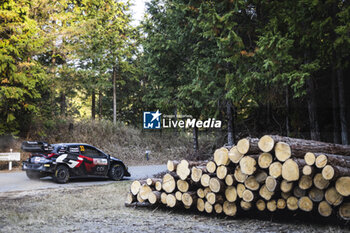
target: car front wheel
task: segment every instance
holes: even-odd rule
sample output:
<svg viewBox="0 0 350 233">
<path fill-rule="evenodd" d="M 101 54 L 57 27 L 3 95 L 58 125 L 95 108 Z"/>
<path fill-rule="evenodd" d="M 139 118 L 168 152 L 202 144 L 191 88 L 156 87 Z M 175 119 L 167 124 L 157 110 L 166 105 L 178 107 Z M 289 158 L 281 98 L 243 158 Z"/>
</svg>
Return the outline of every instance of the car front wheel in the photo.
<svg viewBox="0 0 350 233">
<path fill-rule="evenodd" d="M 69 179 L 70 175 L 69 174 L 69 170 L 67 166 L 61 165 L 57 167 L 53 177 L 56 182 L 59 183 L 64 184 L 62 183 L 67 183 Z"/>
<path fill-rule="evenodd" d="M 120 164 L 116 164 L 112 165 L 112 166 L 109 171 L 109 177 L 112 179 L 117 181 L 122 179 L 124 175 L 124 167 Z"/>
</svg>

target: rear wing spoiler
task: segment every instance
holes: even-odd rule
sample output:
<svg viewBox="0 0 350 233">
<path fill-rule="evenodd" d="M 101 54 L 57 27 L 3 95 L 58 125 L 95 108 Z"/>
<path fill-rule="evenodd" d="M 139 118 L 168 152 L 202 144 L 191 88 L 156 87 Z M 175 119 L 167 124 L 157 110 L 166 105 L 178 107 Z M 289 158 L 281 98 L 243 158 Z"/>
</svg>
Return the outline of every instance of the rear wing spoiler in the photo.
<svg viewBox="0 0 350 233">
<path fill-rule="evenodd" d="M 54 148 L 49 144 L 45 142 L 41 142 L 23 141 L 21 147 L 22 151 L 26 152 L 43 153 L 47 153 L 51 152 Z"/>
</svg>

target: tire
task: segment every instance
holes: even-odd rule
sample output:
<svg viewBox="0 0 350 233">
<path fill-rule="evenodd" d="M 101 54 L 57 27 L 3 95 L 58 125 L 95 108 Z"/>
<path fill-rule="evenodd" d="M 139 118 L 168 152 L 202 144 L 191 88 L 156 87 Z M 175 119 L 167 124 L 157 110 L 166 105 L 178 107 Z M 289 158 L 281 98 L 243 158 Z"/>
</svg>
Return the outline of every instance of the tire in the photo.
<svg viewBox="0 0 350 233">
<path fill-rule="evenodd" d="M 68 167 L 64 165 L 59 165 L 56 169 L 53 178 L 57 183 L 63 184 L 68 182 L 70 176 Z"/>
<path fill-rule="evenodd" d="M 112 165 L 112 166 L 109 171 L 109 177 L 113 180 L 119 181 L 120 180 L 123 178 L 125 172 L 124 167 L 120 164 L 116 164 Z"/>
<path fill-rule="evenodd" d="M 33 180 L 37 180 L 41 178 L 42 176 L 39 171 L 36 171 L 26 170 L 26 174 L 29 179 Z"/>
</svg>

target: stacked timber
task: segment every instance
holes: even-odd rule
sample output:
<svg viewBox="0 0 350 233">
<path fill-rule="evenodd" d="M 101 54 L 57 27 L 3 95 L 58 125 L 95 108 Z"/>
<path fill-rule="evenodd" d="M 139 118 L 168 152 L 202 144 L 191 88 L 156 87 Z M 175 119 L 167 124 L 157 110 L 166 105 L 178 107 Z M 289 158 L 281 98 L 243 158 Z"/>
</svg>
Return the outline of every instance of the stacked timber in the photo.
<svg viewBox="0 0 350 233">
<path fill-rule="evenodd" d="M 342 145 L 270 135 L 266 135 L 261 138 L 245 138 L 238 141 L 237 145 L 229 148 L 225 147 L 216 150 L 211 161 L 168 161 L 167 165 L 168 171 L 161 179 L 150 178 L 146 180 L 134 181 L 127 196 L 126 205 L 142 206 L 147 205 L 165 205 L 171 208 L 177 207 L 188 209 L 195 209 L 201 212 L 220 214 L 224 214 L 228 216 L 235 216 L 239 211 L 274 212 L 302 212 L 317 213 L 323 217 L 336 216 L 344 220 L 350 220 L 350 146 Z"/>
</svg>

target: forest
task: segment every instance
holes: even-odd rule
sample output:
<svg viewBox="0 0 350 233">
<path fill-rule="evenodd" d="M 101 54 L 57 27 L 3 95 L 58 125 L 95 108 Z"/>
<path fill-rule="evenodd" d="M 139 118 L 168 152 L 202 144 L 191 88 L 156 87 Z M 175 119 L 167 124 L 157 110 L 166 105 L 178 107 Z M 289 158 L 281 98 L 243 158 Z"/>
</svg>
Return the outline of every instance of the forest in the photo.
<svg viewBox="0 0 350 233">
<path fill-rule="evenodd" d="M 164 114 L 188 114 L 198 119 L 214 118 L 223 121 L 222 127 L 218 132 L 224 139 L 224 143 L 230 145 L 243 136 L 259 137 L 267 133 L 344 144 L 349 144 L 350 92 L 350 2 L 341 0 L 179 0 L 151 0 L 147 3 L 145 16 L 141 23 L 135 27 L 130 8 L 134 1 L 112 0 L 2 0 L 0 4 L 0 135 L 10 135 L 21 138 L 46 138 L 43 130 L 59 120 L 70 118 L 76 121 L 91 119 L 95 121 L 106 120 L 114 123 L 142 129 L 142 111 L 154 111 L 158 109 Z M 206 129 L 195 129 L 191 132 L 194 136 L 194 149 L 198 150 L 198 133 L 208 133 Z"/>
</svg>

